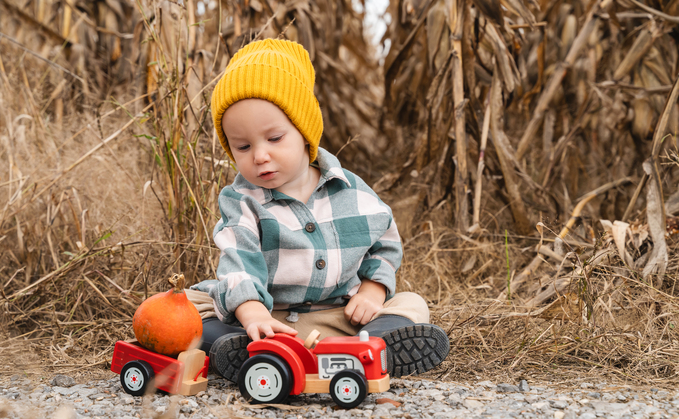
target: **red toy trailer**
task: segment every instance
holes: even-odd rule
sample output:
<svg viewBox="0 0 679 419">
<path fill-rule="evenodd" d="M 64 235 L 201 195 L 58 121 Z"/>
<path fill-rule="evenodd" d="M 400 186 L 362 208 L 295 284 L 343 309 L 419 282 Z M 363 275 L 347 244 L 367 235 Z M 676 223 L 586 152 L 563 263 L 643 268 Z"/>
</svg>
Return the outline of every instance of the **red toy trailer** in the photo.
<svg viewBox="0 0 679 419">
<path fill-rule="evenodd" d="M 111 370 L 120 375 L 121 384 L 125 392 L 134 396 L 140 396 L 145 394 L 149 385 L 172 394 L 194 395 L 201 391 L 205 391 L 207 387 L 207 374 L 209 363 L 209 359 L 202 350 L 194 349 L 182 352 L 175 358 L 159 354 L 143 348 L 135 339 L 131 341 L 120 341 L 116 343 L 111 364 Z"/>
<path fill-rule="evenodd" d="M 277 334 L 272 338 L 267 338 L 250 343 L 247 348 L 250 356 L 243 364 L 239 373 L 238 382 L 241 393 L 244 397 L 258 403 L 279 403 L 285 400 L 289 394 L 314 393 L 329 393 L 336 404 L 343 408 L 350 409 L 360 404 L 368 393 L 377 393 L 387 391 L 390 386 L 387 372 L 386 345 L 382 339 L 375 337 L 369 337 L 367 332 L 361 332 L 360 336 L 342 337 L 328 337 L 318 342 L 319 331 L 314 330 L 304 342 L 299 338 L 284 334 Z"/>
</svg>

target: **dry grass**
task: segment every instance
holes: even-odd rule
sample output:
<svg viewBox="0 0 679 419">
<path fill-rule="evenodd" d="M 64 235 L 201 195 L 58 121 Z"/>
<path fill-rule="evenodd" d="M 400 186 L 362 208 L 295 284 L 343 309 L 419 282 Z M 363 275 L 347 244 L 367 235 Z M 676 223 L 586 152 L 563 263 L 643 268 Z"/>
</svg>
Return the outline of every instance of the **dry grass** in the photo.
<svg viewBox="0 0 679 419">
<path fill-rule="evenodd" d="M 506 260 L 501 236 L 475 241 L 451 231 L 427 231 L 409 243 L 407 254 L 419 256 L 415 262 L 410 257 L 400 274 L 400 286 L 421 291 L 430 302 L 436 323 L 447 329 L 455 348 L 454 354 L 436 374 L 437 378 L 475 381 L 489 376 L 512 381 L 521 379 L 575 383 L 599 377 L 610 382 L 637 385 L 672 386 L 677 380 L 675 357 L 679 348 L 676 337 L 678 307 L 674 281 L 665 284 L 661 290 L 654 289 L 635 272 L 624 267 L 613 244 L 600 241 L 599 247 L 581 248 L 561 261 L 556 256 L 544 257 L 531 280 L 514 290 L 510 302 L 506 298 Z M 525 249 L 535 249 L 535 242 L 523 241 L 527 248 L 510 247 L 509 257 L 513 275 L 530 261 Z M 679 244 L 675 235 L 669 244 L 674 251 Z M 541 293 L 545 299 L 538 304 L 531 300 Z M 456 252 L 458 257 L 441 256 L 446 252 Z M 595 262 L 594 254 L 604 254 Z M 676 266 L 671 275 L 676 278 Z"/>
<path fill-rule="evenodd" d="M 199 2 L 92 2 L 72 8 L 65 2 L 38 0 L 24 6 L 12 0 L 0 0 L 0 28 L 5 37 L 0 38 L 0 156 L 0 280 L 2 287 L 3 372 L 105 374 L 114 341 L 131 336 L 131 315 L 144 296 L 162 289 L 169 273 L 183 271 L 190 283 L 211 277 L 218 255 L 209 235 L 216 220 L 216 194 L 234 175 L 212 132 L 209 91 L 234 52 L 250 39 L 281 36 L 303 43 L 317 68 L 317 94 L 326 118 L 323 146 L 340 155 L 344 165 L 365 178 L 392 207 L 405 243 L 405 259 L 398 277 L 400 289 L 418 292 L 429 300 L 434 321 L 449 330 L 453 355 L 432 375 L 449 381 L 499 377 L 573 382 L 597 376 L 632 385 L 674 386 L 677 382 L 677 217 L 677 79 L 677 2 L 583 1 L 493 2 L 397 0 L 390 5 L 391 23 L 385 36 L 393 45 L 383 64 L 374 57 L 374 48 L 363 39 L 362 15 L 353 10 L 351 2 L 222 1 L 202 17 L 195 14 Z"/>
</svg>

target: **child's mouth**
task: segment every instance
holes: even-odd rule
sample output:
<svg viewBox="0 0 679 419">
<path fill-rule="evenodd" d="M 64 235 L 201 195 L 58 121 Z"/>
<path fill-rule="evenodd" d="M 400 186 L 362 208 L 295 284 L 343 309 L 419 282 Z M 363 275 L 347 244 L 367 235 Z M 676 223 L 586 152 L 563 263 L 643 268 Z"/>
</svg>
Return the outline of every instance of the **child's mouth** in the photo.
<svg viewBox="0 0 679 419">
<path fill-rule="evenodd" d="M 263 180 L 269 180 L 273 178 L 276 174 L 278 172 L 263 172 L 259 174 L 258 177 Z"/>
</svg>

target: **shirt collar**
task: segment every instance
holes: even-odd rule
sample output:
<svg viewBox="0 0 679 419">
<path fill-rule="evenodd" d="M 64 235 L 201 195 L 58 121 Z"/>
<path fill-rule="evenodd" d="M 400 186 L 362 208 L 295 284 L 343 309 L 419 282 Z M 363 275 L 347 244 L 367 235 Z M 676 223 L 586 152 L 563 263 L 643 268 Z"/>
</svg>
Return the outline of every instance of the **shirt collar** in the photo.
<svg viewBox="0 0 679 419">
<path fill-rule="evenodd" d="M 319 147 L 318 150 L 318 156 L 316 161 L 321 172 L 321 178 L 319 181 L 318 187 L 322 186 L 325 183 L 333 179 L 341 179 L 347 186 L 351 187 L 351 184 L 344 172 L 338 159 L 333 155 L 324 149 Z"/>
<path fill-rule="evenodd" d="M 344 172 L 338 159 L 329 152 L 319 146 L 318 153 L 316 162 L 321 174 L 316 190 L 318 190 L 327 182 L 334 179 L 338 179 L 344 182 L 347 186 L 351 187 L 351 184 Z M 266 204 L 274 199 L 288 199 L 286 195 L 275 190 L 263 188 L 252 184 L 245 179 L 239 172 L 231 185 L 235 191 L 252 197 L 262 205 Z"/>
</svg>

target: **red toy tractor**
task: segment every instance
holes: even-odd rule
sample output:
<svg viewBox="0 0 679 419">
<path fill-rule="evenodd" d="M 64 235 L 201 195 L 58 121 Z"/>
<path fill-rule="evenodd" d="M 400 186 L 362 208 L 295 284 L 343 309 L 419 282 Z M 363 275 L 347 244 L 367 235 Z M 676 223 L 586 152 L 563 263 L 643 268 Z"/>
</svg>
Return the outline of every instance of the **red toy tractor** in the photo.
<svg viewBox="0 0 679 419">
<path fill-rule="evenodd" d="M 280 334 L 250 343 L 247 348 L 250 356 L 243 364 L 239 372 L 238 383 L 243 398 L 259 403 L 282 403 L 290 394 L 295 395 L 303 393 L 330 393 L 333 400 L 339 407 L 349 409 L 357 406 L 363 401 L 368 393 L 377 393 L 387 391 L 390 385 L 387 372 L 386 345 L 382 338 L 370 337 L 364 330 L 359 336 L 341 337 L 328 337 L 318 342 L 319 331 L 313 330 L 305 341 L 299 338 L 284 334 Z"/>
</svg>

